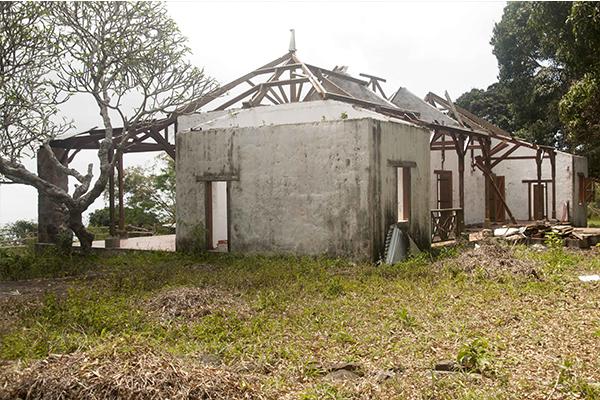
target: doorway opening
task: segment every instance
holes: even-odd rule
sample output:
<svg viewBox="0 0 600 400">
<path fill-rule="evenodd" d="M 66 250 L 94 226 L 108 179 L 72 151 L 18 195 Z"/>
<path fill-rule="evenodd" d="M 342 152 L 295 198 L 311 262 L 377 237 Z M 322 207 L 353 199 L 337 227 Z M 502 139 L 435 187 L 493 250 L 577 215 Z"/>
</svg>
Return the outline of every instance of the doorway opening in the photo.
<svg viewBox="0 0 600 400">
<path fill-rule="evenodd" d="M 396 167 L 397 181 L 397 196 L 398 222 L 404 221 L 408 221 L 410 219 L 411 211 L 411 173 L 409 167 Z"/>
<path fill-rule="evenodd" d="M 206 225 L 207 233 L 206 237 L 207 249 L 210 251 L 229 252 L 229 241 L 228 216 L 229 212 L 228 195 L 228 185 L 227 181 L 210 181 L 205 183 L 206 191 Z"/>
</svg>

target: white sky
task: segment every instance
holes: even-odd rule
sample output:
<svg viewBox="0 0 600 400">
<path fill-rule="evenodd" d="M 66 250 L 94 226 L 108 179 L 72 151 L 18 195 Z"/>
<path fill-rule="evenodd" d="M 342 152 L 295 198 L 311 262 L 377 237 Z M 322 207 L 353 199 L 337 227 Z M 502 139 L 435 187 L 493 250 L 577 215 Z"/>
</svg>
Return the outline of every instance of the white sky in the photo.
<svg viewBox="0 0 600 400">
<path fill-rule="evenodd" d="M 290 29 L 295 29 L 297 56 L 306 63 L 329 69 L 344 65 L 348 66 L 348 73 L 356 77 L 362 72 L 388 80 L 382 86 L 388 97 L 402 85 L 420 97 L 431 91 L 442 96 L 447 89 L 453 100 L 473 88 L 484 88 L 497 81 L 498 68 L 490 43 L 494 23 L 499 22 L 506 2 L 465 2 L 330 1 L 224 1 L 206 2 L 168 1 L 168 10 L 184 35 L 188 37 L 195 65 L 204 68 L 206 74 L 224 84 L 285 54 L 289 48 Z M 34 189 L 18 185 L 0 185 L 0 225 L 20 219 L 37 219 L 37 193 Z M 74 120 L 79 132 L 102 124 L 93 103 L 78 99 L 77 103 L 71 103 L 65 113 Z M 72 165 L 84 172 L 86 163 L 97 161 L 93 152 L 81 152 Z M 125 166 L 143 163 L 154 156 L 125 155 Z M 101 198 L 90 209 L 102 208 L 104 204 Z M 35 162 L 30 160 L 26 165 L 35 170 Z"/>
</svg>

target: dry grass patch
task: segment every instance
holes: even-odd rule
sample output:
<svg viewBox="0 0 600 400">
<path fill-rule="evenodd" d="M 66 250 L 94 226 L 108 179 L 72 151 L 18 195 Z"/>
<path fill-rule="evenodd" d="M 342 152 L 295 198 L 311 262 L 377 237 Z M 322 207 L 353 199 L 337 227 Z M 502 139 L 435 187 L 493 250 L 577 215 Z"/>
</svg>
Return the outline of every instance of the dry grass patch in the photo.
<svg viewBox="0 0 600 400">
<path fill-rule="evenodd" d="M 44 360 L 35 362 L 30 366 L 22 369 L 6 367 L 1 379 L 0 397 L 4 398 L 49 399 L 200 399 L 265 399 L 254 382 L 248 378 L 243 379 L 236 373 L 207 365 L 193 365 L 182 360 L 143 352 L 143 353 L 124 354 L 107 357 L 97 357 L 84 353 L 77 353 L 66 355 L 52 355 Z"/>
<path fill-rule="evenodd" d="M 238 296 L 233 295 L 227 291 L 215 288 L 181 287 L 164 292 L 146 301 L 146 307 L 148 311 L 162 322 L 170 322 L 174 320 L 189 323 L 194 322 L 203 317 L 215 313 L 226 313 L 234 311 L 241 317 L 246 316 L 250 310 L 249 306 Z"/>
<path fill-rule="evenodd" d="M 456 259 L 444 260 L 438 262 L 434 264 L 434 268 L 438 270 L 443 270 L 450 267 L 450 271 L 454 273 L 459 272 L 467 274 L 473 277 L 494 280 L 503 280 L 509 278 L 529 277 L 540 278 L 539 265 L 534 261 L 517 257 L 515 253 L 515 247 L 505 243 L 501 242 L 496 239 L 488 239 L 479 242 L 474 248 L 461 252 Z"/>
</svg>

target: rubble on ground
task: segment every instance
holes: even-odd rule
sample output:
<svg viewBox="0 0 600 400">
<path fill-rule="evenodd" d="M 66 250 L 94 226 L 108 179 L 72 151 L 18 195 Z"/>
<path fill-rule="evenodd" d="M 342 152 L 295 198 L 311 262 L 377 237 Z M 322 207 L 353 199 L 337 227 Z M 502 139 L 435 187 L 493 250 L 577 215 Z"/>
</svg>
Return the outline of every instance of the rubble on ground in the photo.
<svg viewBox="0 0 600 400">
<path fill-rule="evenodd" d="M 584 233 L 581 229 L 577 229 L 570 225 L 564 224 L 556 224 L 540 222 L 527 225 L 510 225 L 495 229 L 492 235 L 508 241 L 529 244 L 545 244 L 550 239 L 557 239 L 564 240 L 564 244 L 570 247 L 588 248 L 600 242 L 600 232 L 592 233 Z"/>
</svg>

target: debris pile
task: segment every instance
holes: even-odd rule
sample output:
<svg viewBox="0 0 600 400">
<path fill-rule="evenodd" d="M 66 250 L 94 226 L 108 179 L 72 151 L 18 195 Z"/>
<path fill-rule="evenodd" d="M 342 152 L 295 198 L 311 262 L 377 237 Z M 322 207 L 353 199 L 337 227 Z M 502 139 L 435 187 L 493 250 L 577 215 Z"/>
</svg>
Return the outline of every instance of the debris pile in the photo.
<svg viewBox="0 0 600 400">
<path fill-rule="evenodd" d="M 45 360 L 34 362 L 31 366 L 19 371 L 3 373 L 0 379 L 0 398 L 55 399 L 115 399 L 119 398 L 136 399 L 155 399 L 159 398 L 182 399 L 194 398 L 199 399 L 265 399 L 249 375 L 242 380 L 238 374 L 209 365 L 196 365 L 177 359 L 139 352 L 135 354 L 118 354 L 100 358 L 83 353 L 77 353 L 65 355 L 51 355 Z"/>
<path fill-rule="evenodd" d="M 490 238 L 481 241 L 475 245 L 475 248 L 465 252 L 461 252 L 457 259 L 452 260 L 449 266 L 446 259 L 433 265 L 435 267 L 445 269 L 449 269 L 455 273 L 459 272 L 467 275 L 490 279 L 502 280 L 507 276 L 519 276 L 539 278 L 538 266 L 532 261 L 517 257 L 514 252 L 511 246 Z"/>
<path fill-rule="evenodd" d="M 242 317 L 249 312 L 249 308 L 247 304 L 240 299 L 234 299 L 233 294 L 213 288 L 182 287 L 169 291 L 163 293 L 154 298 L 148 300 L 146 305 L 149 312 L 159 318 L 160 321 L 166 322 L 170 322 L 176 319 L 183 321 L 193 321 L 210 314 L 222 312 L 235 312 Z"/>
<path fill-rule="evenodd" d="M 544 244 L 550 238 L 565 240 L 565 244 L 574 247 L 586 248 L 597 243 L 599 239 L 600 235 L 588 233 L 584 233 L 580 230 L 576 230 L 573 226 L 558 224 L 539 223 L 525 226 L 511 226 L 499 228 L 493 231 L 493 235 L 508 241 L 514 241 L 523 242 L 529 244 Z"/>
</svg>

